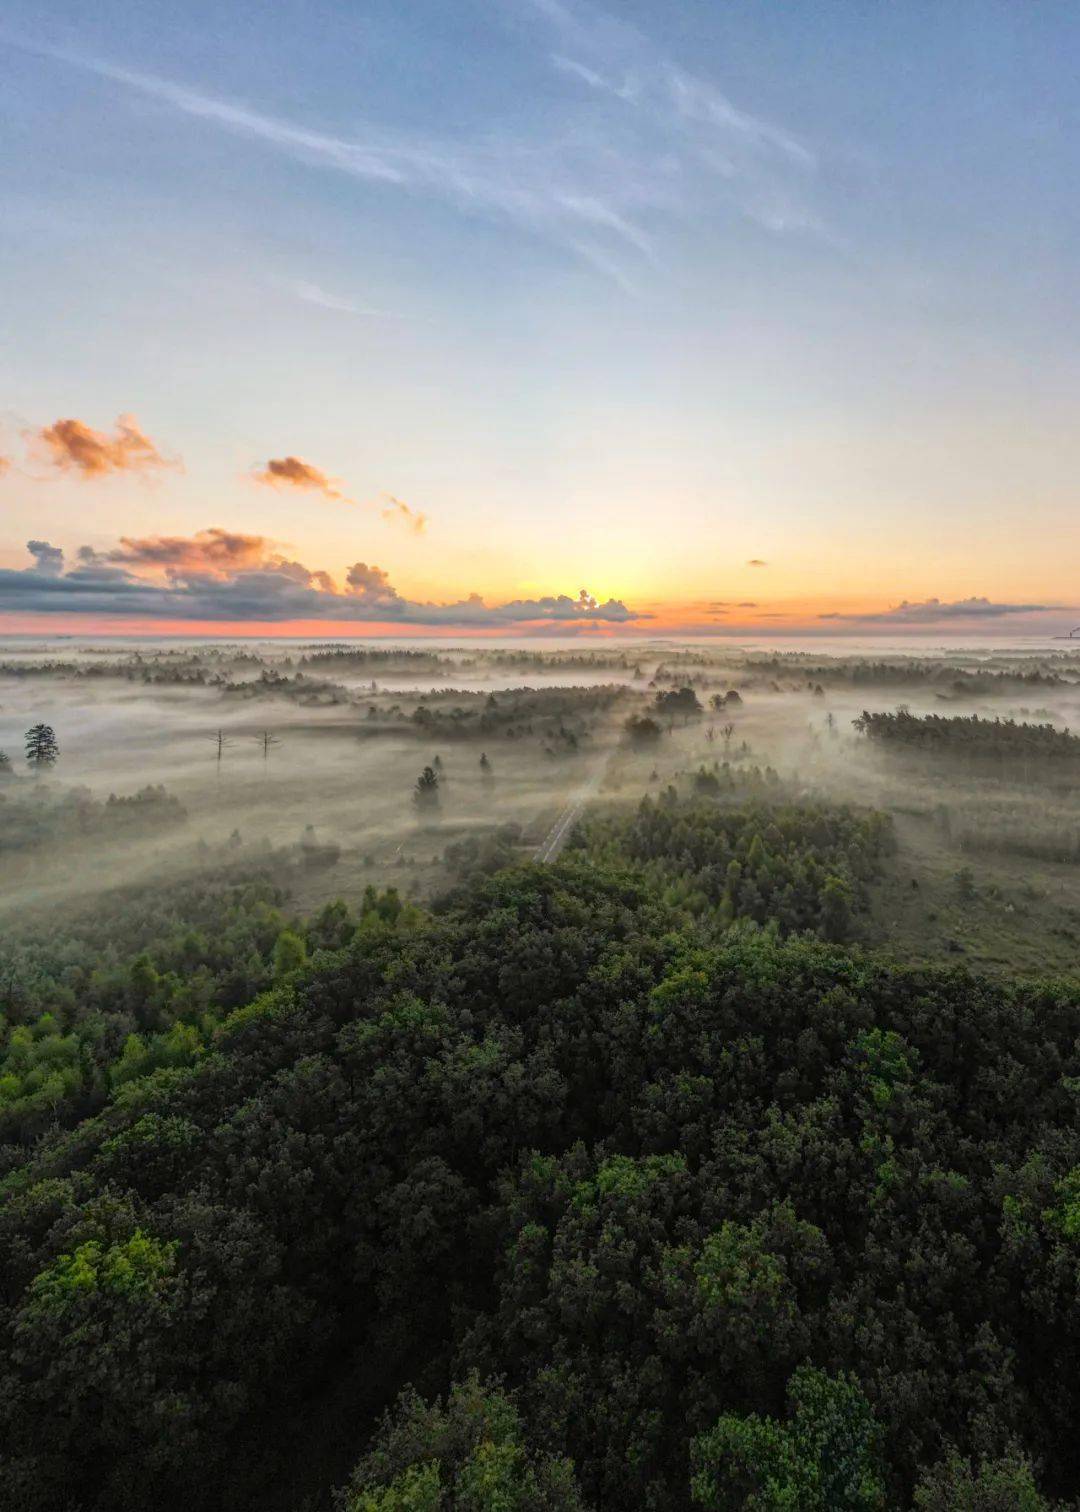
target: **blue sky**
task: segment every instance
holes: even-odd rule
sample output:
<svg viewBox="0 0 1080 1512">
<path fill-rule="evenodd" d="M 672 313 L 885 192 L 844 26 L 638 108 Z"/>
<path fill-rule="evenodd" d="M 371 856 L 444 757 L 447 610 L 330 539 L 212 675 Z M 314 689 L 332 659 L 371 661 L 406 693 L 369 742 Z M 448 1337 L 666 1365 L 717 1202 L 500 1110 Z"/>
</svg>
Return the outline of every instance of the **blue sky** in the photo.
<svg viewBox="0 0 1080 1512">
<path fill-rule="evenodd" d="M 332 573 L 363 556 L 415 598 L 593 592 L 662 607 L 688 623 L 710 603 L 767 601 L 793 614 L 885 608 L 906 598 L 1068 604 L 1077 561 L 1078 221 L 1080 13 L 1065 4 L 628 4 L 604 10 L 550 0 L 345 5 L 31 4 L 8 0 L 0 40 L 3 198 L 0 452 L 15 462 L 0 483 L 0 565 L 22 566 L 27 533 L 103 550 L 122 535 L 189 535 L 212 526 L 261 534 Z M 69 415 L 104 430 L 128 412 L 184 470 L 159 480 L 62 476 L 47 485 L 21 455 L 22 437 Z M 251 469 L 296 454 L 338 479 L 354 505 L 253 487 Z M 378 503 L 391 494 L 429 517 L 423 534 L 395 529 Z"/>
</svg>

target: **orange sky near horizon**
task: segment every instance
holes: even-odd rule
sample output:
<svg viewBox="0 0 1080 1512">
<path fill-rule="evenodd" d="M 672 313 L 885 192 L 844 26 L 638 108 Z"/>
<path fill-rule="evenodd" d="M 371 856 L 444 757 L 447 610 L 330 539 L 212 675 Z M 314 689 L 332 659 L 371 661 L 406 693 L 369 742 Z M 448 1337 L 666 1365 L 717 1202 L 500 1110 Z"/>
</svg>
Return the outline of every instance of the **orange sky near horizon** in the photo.
<svg viewBox="0 0 1080 1512">
<path fill-rule="evenodd" d="M 0 636 L 29 637 L 179 639 L 301 639 L 318 641 L 356 639 L 428 640 L 532 640 L 540 647 L 549 640 L 602 641 L 633 641 L 684 636 L 695 638 L 866 638 L 868 631 L 897 637 L 942 636 L 977 638 L 990 632 L 993 636 L 1066 634 L 1073 624 L 1068 610 L 1059 612 L 1053 624 L 1030 618 L 981 625 L 970 620 L 948 626 L 936 621 L 905 623 L 872 618 L 895 607 L 876 600 L 829 600 L 777 600 L 755 609 L 739 609 L 725 615 L 709 614 L 706 604 L 634 604 L 643 617 L 629 623 L 545 620 L 485 625 L 419 624 L 397 620 L 299 619 L 285 621 L 168 619 L 146 616 L 89 615 L 41 613 L 0 614 Z"/>
</svg>

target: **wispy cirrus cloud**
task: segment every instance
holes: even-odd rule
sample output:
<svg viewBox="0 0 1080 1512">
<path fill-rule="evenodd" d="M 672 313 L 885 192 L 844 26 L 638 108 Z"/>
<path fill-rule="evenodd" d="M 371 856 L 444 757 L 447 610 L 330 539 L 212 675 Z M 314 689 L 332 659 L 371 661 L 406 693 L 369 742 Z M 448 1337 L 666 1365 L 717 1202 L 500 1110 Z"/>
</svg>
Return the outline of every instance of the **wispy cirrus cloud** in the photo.
<svg viewBox="0 0 1080 1512">
<path fill-rule="evenodd" d="M 497 123 L 481 138 L 423 137 L 381 124 L 344 135 L 177 81 L 76 53 L 49 48 L 31 49 L 150 98 L 196 122 L 317 167 L 391 190 L 421 193 L 506 222 L 560 245 L 630 291 L 657 253 L 655 229 L 669 219 L 690 220 L 721 206 L 776 233 L 809 229 L 819 223 L 811 195 L 818 155 L 799 135 L 735 102 L 717 85 L 668 59 L 638 30 L 585 5 L 566 6 L 544 0 L 507 0 L 503 15 L 541 25 L 553 47 L 550 65 L 565 79 L 568 91 L 557 124 L 500 130 Z M 307 302 L 348 313 L 373 314 L 306 282 L 295 290 Z"/>
<path fill-rule="evenodd" d="M 96 479 L 115 473 L 145 474 L 162 469 L 180 467 L 178 459 L 167 458 L 141 428 L 133 415 L 118 416 L 114 434 L 110 435 L 76 418 L 62 418 L 50 425 L 25 434 L 33 455 L 58 470 L 73 473 L 85 479 Z"/>
<path fill-rule="evenodd" d="M 298 280 L 288 285 L 296 297 L 303 302 L 333 313 L 340 313 L 363 318 L 392 318 L 389 311 L 365 307 L 345 297 L 326 291 L 318 284 L 304 280 Z"/>
<path fill-rule="evenodd" d="M 681 176 L 742 215 L 775 234 L 826 230 L 816 203 L 816 178 L 820 155 L 815 146 L 794 131 L 737 103 L 714 81 L 666 57 L 638 28 L 586 3 L 567 5 L 558 0 L 507 0 L 514 10 L 536 18 L 553 31 L 560 45 L 549 55 L 553 69 L 623 108 L 623 118 L 633 120 L 642 138 L 664 146 L 668 161 L 677 165 Z"/>
<path fill-rule="evenodd" d="M 241 535 L 216 527 L 189 537 L 129 538 L 109 552 L 80 547 L 70 569 L 60 548 L 39 540 L 29 543 L 33 564 L 23 569 L 0 569 L 0 613 L 57 614 L 206 623 L 328 621 L 483 629 L 545 626 L 624 625 L 651 618 L 612 598 L 600 603 L 583 589 L 576 597 L 560 594 L 490 605 L 477 593 L 449 603 L 411 601 L 398 592 L 380 567 L 357 561 L 348 569 L 340 588 L 328 572 L 287 559 L 265 537 Z"/>
<path fill-rule="evenodd" d="M 428 518 L 426 514 L 413 508 L 397 497 L 389 494 L 383 496 L 386 502 L 380 513 L 384 521 L 401 525 L 414 534 L 424 534 L 428 524 Z"/>
<path fill-rule="evenodd" d="M 595 89 L 618 94 L 625 98 L 634 98 L 636 91 L 628 85 L 623 92 L 603 75 L 587 65 L 578 60 L 566 57 L 558 53 L 552 53 L 551 62 L 556 69 L 577 79 Z"/>
</svg>

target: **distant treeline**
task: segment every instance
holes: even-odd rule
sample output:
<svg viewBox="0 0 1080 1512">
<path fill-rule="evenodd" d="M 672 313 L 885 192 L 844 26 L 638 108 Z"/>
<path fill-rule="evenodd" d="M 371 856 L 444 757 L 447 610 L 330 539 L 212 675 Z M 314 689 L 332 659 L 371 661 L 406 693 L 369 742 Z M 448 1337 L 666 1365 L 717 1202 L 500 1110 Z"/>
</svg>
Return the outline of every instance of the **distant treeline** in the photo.
<svg viewBox="0 0 1080 1512">
<path fill-rule="evenodd" d="M 324 667 L 328 666 L 376 672 L 399 671 L 409 674 L 439 674 L 458 669 L 459 664 L 452 658 L 444 654 L 422 650 L 363 647 L 331 647 L 309 651 L 300 657 L 300 666 Z"/>
<path fill-rule="evenodd" d="M 453 651 L 405 648 L 332 645 L 308 650 L 301 658 L 301 665 L 341 665 L 376 671 L 399 671 L 409 674 L 431 673 L 442 675 L 455 672 L 476 675 L 485 669 L 500 670 L 600 671 L 605 670 L 633 670 L 639 661 L 635 655 L 621 652 L 576 652 L 552 650 L 536 651 L 492 648 L 469 652 L 460 648 Z"/>
<path fill-rule="evenodd" d="M 929 753 L 1010 762 L 1073 762 L 1080 759 L 1080 738 L 1050 724 L 1021 723 L 1010 719 L 983 719 L 976 715 L 965 716 L 915 715 L 902 709 L 894 712 L 864 712 L 852 723 L 872 741 Z"/>
<path fill-rule="evenodd" d="M 1037 667 L 1030 671 L 1019 667 L 1000 670 L 976 670 L 934 661 L 837 660 L 817 663 L 793 662 L 781 657 L 749 659 L 743 671 L 749 676 L 791 679 L 795 676 L 813 685 L 834 686 L 927 687 L 936 690 L 946 689 L 957 697 L 1001 694 L 1021 690 L 1075 686 L 1076 680 Z"/>
<path fill-rule="evenodd" d="M 640 660 L 639 653 L 609 651 L 589 652 L 558 650 L 531 651 L 494 648 L 478 657 L 478 664 L 489 663 L 498 669 L 576 670 L 590 672 L 606 670 L 634 670 Z"/>
<path fill-rule="evenodd" d="M 229 682 L 222 666 L 252 666 L 261 664 L 261 659 L 251 653 L 233 655 L 166 657 L 144 657 L 139 655 L 129 658 L 100 661 L 65 661 L 52 659 L 39 661 L 13 661 L 0 664 L 0 679 L 52 678 L 79 681 L 110 679 L 151 686 L 185 685 L 219 687 Z"/>
</svg>

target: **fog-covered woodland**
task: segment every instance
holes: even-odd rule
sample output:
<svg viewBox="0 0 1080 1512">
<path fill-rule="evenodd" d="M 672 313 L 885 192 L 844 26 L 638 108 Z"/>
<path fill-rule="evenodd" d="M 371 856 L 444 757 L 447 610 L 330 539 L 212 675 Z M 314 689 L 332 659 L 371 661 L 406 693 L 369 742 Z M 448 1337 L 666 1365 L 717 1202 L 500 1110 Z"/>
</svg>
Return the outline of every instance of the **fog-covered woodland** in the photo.
<svg viewBox="0 0 1080 1512">
<path fill-rule="evenodd" d="M 0 649 L 0 1482 L 5 1506 L 30 1512 L 229 1507 L 325 1512 L 440 1508 L 1047 1508 L 1078 1503 L 1075 1417 L 1080 941 L 1080 651 L 760 652 L 725 645 L 615 641 L 571 648 L 289 643 L 10 643 Z"/>
</svg>

